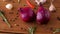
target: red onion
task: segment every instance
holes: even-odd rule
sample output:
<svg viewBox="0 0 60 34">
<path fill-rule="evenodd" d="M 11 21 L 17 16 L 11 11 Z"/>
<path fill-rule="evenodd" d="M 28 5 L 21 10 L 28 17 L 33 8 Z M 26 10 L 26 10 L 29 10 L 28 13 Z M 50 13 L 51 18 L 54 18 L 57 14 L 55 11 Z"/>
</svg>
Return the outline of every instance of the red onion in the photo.
<svg viewBox="0 0 60 34">
<path fill-rule="evenodd" d="M 30 22 L 34 20 L 35 18 L 35 14 L 33 10 L 29 7 L 23 7 L 25 8 L 20 8 L 19 11 L 20 11 L 20 15 L 23 21 L 28 22 Z"/>
<path fill-rule="evenodd" d="M 50 15 L 49 11 L 45 9 L 42 5 L 40 5 L 37 12 L 37 16 L 36 19 L 38 24 L 45 24 L 49 21 L 50 17 Z"/>
</svg>

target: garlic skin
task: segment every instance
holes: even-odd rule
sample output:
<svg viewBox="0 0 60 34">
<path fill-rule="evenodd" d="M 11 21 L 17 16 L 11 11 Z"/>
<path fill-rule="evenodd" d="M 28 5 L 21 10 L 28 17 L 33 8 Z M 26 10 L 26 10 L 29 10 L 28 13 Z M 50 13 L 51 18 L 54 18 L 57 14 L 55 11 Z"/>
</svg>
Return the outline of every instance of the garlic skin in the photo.
<svg viewBox="0 0 60 34">
<path fill-rule="evenodd" d="M 55 11 L 56 10 L 55 6 L 51 3 L 50 8 L 49 6 L 49 11 Z"/>
<path fill-rule="evenodd" d="M 35 0 L 35 1 L 39 6 L 40 3 L 43 4 L 47 1 L 45 0 Z"/>
<path fill-rule="evenodd" d="M 12 4 L 7 4 L 5 7 L 10 10 L 14 7 L 13 6 Z"/>
</svg>

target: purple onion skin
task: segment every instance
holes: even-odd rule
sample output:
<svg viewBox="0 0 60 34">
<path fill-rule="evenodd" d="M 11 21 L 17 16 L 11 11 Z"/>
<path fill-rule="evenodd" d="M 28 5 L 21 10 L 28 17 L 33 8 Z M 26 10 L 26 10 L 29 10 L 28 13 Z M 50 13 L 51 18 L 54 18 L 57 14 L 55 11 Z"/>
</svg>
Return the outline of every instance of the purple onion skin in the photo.
<svg viewBox="0 0 60 34">
<path fill-rule="evenodd" d="M 35 20 L 35 16 L 36 16 L 33 10 L 29 7 L 23 7 L 25 8 L 21 8 L 19 9 L 20 15 L 20 16 L 24 22 L 30 22 Z"/>
<path fill-rule="evenodd" d="M 36 19 L 38 24 L 47 24 L 50 19 L 50 12 L 43 7 L 44 6 L 39 6 L 37 13 Z"/>
</svg>

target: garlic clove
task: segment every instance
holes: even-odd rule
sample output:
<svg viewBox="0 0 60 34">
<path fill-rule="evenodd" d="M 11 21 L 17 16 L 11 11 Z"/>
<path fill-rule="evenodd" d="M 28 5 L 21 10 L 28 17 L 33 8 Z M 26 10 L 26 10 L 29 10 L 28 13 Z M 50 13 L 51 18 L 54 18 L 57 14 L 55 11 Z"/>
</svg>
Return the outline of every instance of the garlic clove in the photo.
<svg viewBox="0 0 60 34">
<path fill-rule="evenodd" d="M 35 1 L 39 6 L 40 3 L 43 4 L 47 1 L 45 0 L 35 0 Z"/>
<path fill-rule="evenodd" d="M 44 4 L 46 1 L 47 0 L 40 0 L 40 3 Z"/>
<path fill-rule="evenodd" d="M 7 4 L 5 7 L 10 10 L 11 9 L 13 8 L 13 5 L 11 4 Z"/>
<path fill-rule="evenodd" d="M 51 3 L 50 8 L 49 6 L 49 11 L 55 11 L 56 10 L 55 6 Z"/>
<path fill-rule="evenodd" d="M 40 4 L 40 0 L 35 0 L 35 2 L 39 5 Z"/>
</svg>

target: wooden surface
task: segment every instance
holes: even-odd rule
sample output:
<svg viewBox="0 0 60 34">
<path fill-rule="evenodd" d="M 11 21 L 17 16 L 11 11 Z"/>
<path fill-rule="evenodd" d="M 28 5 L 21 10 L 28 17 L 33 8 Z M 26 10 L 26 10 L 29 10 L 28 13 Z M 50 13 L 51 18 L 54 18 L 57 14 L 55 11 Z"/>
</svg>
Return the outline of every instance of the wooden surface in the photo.
<svg viewBox="0 0 60 34">
<path fill-rule="evenodd" d="M 60 17 L 60 0 L 56 0 L 53 3 L 54 4 L 57 10 L 56 11 L 55 13 L 53 13 L 51 12 L 51 18 L 47 25 L 38 25 L 38 24 L 33 24 L 37 22 L 34 22 L 34 23 L 26 23 L 21 20 L 19 16 L 19 12 L 17 10 L 19 7 L 24 7 L 24 5 L 29 6 L 27 5 L 25 0 L 23 0 L 20 2 L 20 4 L 17 2 L 17 0 L 11 0 L 11 1 L 4 2 L 2 0 L 0 0 L 0 9 L 2 9 L 4 11 L 4 13 L 10 24 L 12 25 L 12 28 L 9 28 L 5 22 L 3 22 L 3 19 L 0 17 L 0 32 L 25 33 L 25 34 L 28 34 L 28 32 L 25 29 L 28 29 L 28 27 L 30 27 L 35 25 L 37 26 L 37 29 L 36 32 L 35 32 L 36 34 L 54 34 L 52 33 L 51 28 L 55 29 L 55 28 L 60 28 L 60 21 L 57 19 L 57 17 Z M 5 5 L 9 3 L 13 4 L 14 7 L 13 10 L 9 10 L 5 8 Z M 44 4 L 44 7 L 48 9 L 48 7 L 50 6 L 50 0 L 47 0 L 47 3 Z M 33 2 L 34 5 L 36 5 L 36 3 L 34 2 L 34 0 L 31 3 Z M 10 12 L 13 12 L 13 14 L 9 14 Z M 15 24 L 19 25 L 19 26 L 15 26 Z M 16 18 L 18 18 L 16 19 Z M 18 14 L 17 14 L 18 13 Z M 17 16 L 18 16 L 18 17 Z M 23 29 L 22 29 L 23 28 Z"/>
</svg>

